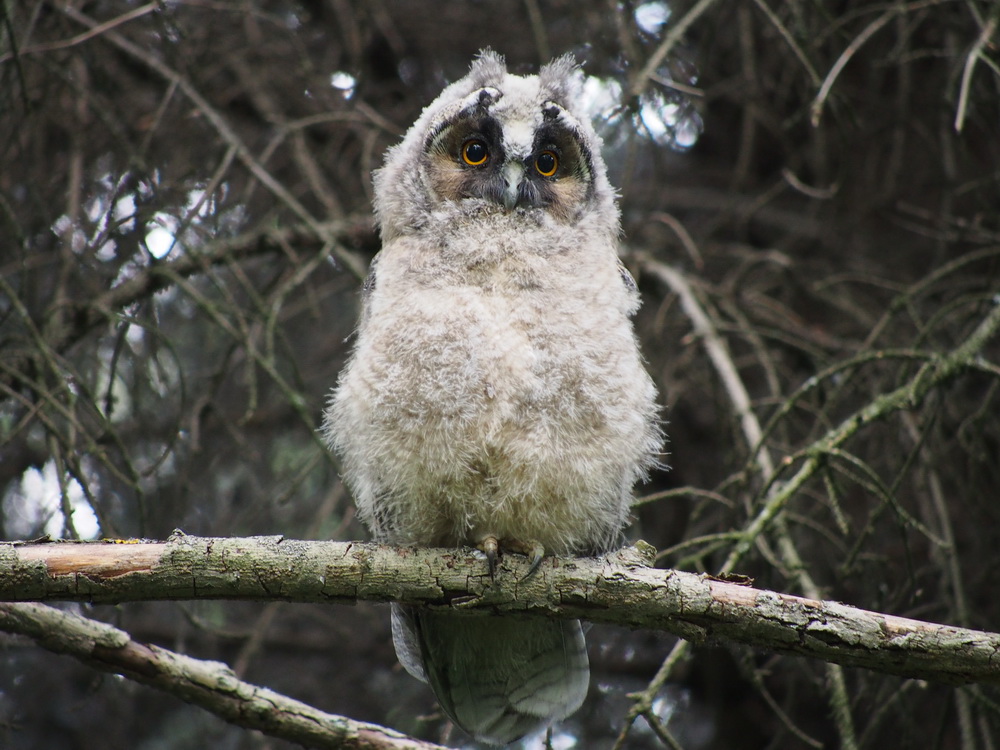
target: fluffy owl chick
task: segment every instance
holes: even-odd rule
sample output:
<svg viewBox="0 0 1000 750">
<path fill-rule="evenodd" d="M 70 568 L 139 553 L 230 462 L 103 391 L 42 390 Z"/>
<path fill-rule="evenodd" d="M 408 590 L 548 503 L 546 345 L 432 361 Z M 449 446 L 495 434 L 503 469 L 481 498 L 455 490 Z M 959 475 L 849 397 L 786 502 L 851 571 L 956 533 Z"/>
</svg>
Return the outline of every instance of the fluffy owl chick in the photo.
<svg viewBox="0 0 1000 750">
<path fill-rule="evenodd" d="M 510 76 L 501 57 L 486 51 L 473 64 L 467 76 L 446 88 L 424 111 L 375 176 L 375 207 L 383 244 L 367 282 L 356 347 L 332 397 L 325 423 L 329 443 L 338 453 L 361 516 L 379 540 L 396 543 L 544 551 L 555 555 L 592 554 L 611 548 L 627 518 L 633 484 L 655 463 L 661 440 L 653 385 L 643 365 L 629 318 L 639 305 L 635 284 L 617 259 L 618 214 L 595 134 L 579 102 L 581 77 L 572 58 L 558 58 L 534 76 Z M 394 645 L 409 672 L 429 683 L 451 719 L 479 740 L 503 745 L 576 711 L 586 695 L 590 671 L 580 622 L 511 617 L 459 617 L 445 612 L 396 607 L 393 612 Z"/>
</svg>

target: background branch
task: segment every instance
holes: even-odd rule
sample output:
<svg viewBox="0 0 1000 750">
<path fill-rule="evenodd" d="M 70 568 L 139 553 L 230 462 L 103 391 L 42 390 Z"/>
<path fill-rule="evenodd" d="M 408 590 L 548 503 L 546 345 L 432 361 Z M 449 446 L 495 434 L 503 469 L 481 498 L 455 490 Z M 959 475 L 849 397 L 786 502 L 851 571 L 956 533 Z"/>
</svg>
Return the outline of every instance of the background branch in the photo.
<svg viewBox="0 0 1000 750">
<path fill-rule="evenodd" d="M 162 690 L 211 712 L 231 723 L 314 748 L 342 748 L 346 750 L 432 750 L 440 745 L 418 741 L 390 729 L 326 713 L 269 689 L 240 680 L 225 664 L 192 658 L 151 644 L 137 642 L 127 633 L 115 627 L 45 605 L 29 603 L 1 603 L 0 608 L 0 630 L 30 638 L 46 650 L 71 656 L 91 667 L 121 675 L 140 683 Z"/>
</svg>

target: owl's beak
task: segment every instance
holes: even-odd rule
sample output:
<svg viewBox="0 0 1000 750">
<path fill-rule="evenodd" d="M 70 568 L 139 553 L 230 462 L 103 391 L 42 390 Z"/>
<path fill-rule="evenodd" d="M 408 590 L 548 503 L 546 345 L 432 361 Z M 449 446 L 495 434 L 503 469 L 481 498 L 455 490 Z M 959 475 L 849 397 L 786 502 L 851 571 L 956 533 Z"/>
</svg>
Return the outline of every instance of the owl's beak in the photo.
<svg viewBox="0 0 1000 750">
<path fill-rule="evenodd" d="M 502 171 L 506 186 L 503 196 L 503 204 L 508 211 L 513 209 L 518 203 L 520 191 L 520 187 L 524 174 L 523 165 L 519 162 L 512 160 L 505 164 Z"/>
</svg>

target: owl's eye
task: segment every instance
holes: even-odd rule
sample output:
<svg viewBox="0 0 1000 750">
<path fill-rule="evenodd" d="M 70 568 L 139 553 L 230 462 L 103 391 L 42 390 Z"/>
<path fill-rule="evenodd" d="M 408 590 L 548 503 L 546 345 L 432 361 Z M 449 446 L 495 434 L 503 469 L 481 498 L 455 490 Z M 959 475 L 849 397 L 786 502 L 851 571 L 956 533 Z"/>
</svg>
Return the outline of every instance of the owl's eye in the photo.
<svg viewBox="0 0 1000 750">
<path fill-rule="evenodd" d="M 545 177 L 552 177 L 556 172 L 558 168 L 558 157 L 553 151 L 547 150 L 537 156 L 535 163 L 535 167 L 539 174 Z"/>
<path fill-rule="evenodd" d="M 489 157 L 489 151 L 486 145 L 483 141 L 477 139 L 473 139 L 468 141 L 463 145 L 461 154 L 464 163 L 470 166 L 480 166 L 486 163 Z"/>
</svg>

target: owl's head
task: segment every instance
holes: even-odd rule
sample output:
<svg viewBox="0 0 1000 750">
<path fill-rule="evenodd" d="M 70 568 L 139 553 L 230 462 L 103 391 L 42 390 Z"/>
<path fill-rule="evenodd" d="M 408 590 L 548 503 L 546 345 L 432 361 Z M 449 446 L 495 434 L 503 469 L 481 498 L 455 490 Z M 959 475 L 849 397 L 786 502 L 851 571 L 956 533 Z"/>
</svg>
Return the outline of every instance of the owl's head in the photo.
<svg viewBox="0 0 1000 750">
<path fill-rule="evenodd" d="M 384 167 L 375 174 L 375 208 L 384 241 L 425 228 L 436 217 L 461 214 L 467 217 L 496 212 L 529 214 L 562 224 L 574 224 L 587 220 L 593 228 L 618 233 L 617 211 L 600 152 L 600 142 L 581 104 L 582 76 L 572 56 L 561 57 L 540 69 L 538 76 L 509 75 L 503 57 L 486 50 L 473 62 L 469 74 L 449 86 L 424 110 L 400 144 L 388 152 Z"/>
</svg>

